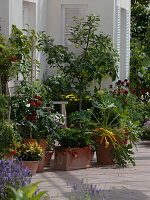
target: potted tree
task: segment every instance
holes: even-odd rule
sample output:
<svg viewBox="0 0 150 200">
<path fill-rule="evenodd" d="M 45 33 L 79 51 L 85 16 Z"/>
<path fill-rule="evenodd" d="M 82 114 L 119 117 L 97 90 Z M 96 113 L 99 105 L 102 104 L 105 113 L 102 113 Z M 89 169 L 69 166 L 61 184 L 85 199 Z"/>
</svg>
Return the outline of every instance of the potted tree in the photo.
<svg viewBox="0 0 150 200">
<path fill-rule="evenodd" d="M 39 161 L 42 160 L 43 152 L 42 148 L 41 147 L 37 142 L 33 143 L 29 143 L 31 142 L 25 144 L 21 144 L 21 143 L 17 145 L 16 152 L 16 157 L 18 157 L 18 159 L 22 161 L 22 164 L 26 167 L 27 167 L 31 170 L 31 174 L 34 175 L 37 171 Z"/>
<path fill-rule="evenodd" d="M 68 129 L 62 129 L 57 131 L 54 137 L 57 142 L 58 142 L 59 146 L 56 146 L 55 149 L 55 161 L 54 159 L 55 164 L 54 168 L 60 170 L 68 170 L 79 169 L 84 168 L 91 167 L 91 157 L 92 147 L 93 143 L 91 139 L 91 135 L 86 133 L 82 130 L 75 129 L 71 129 L 67 128 Z"/>
</svg>

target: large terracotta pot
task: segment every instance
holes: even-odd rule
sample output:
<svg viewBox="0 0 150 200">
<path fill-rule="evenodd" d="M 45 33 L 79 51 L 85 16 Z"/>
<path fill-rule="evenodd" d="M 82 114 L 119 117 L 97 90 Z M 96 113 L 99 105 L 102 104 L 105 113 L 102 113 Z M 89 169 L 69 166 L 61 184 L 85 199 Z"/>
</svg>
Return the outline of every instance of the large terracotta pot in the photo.
<svg viewBox="0 0 150 200">
<path fill-rule="evenodd" d="M 91 167 L 91 153 L 92 149 L 90 147 L 80 148 L 64 148 L 62 149 L 59 147 L 55 149 L 55 157 L 54 168 L 58 170 L 70 170 L 86 168 Z"/>
<path fill-rule="evenodd" d="M 93 139 L 94 141 L 97 145 L 96 153 L 97 161 L 98 164 L 106 165 L 110 165 L 114 164 L 112 154 L 111 156 L 111 152 L 114 148 L 112 144 L 111 146 L 111 141 L 109 141 L 109 144 L 107 148 L 106 147 L 104 141 L 101 143 L 100 144 L 101 138 L 101 136 L 99 136 L 95 135 L 94 137 L 93 135 Z"/>
<path fill-rule="evenodd" d="M 32 176 L 36 174 L 39 162 L 40 161 L 22 161 L 23 166 L 26 167 L 31 170 L 31 174 Z"/>
<path fill-rule="evenodd" d="M 99 145 L 98 146 L 98 147 L 96 151 L 97 161 L 97 163 L 105 165 L 110 165 L 114 164 L 112 154 L 111 156 L 111 152 L 114 148 L 111 144 L 106 148 L 105 149 L 105 144 L 103 143 Z"/>
</svg>

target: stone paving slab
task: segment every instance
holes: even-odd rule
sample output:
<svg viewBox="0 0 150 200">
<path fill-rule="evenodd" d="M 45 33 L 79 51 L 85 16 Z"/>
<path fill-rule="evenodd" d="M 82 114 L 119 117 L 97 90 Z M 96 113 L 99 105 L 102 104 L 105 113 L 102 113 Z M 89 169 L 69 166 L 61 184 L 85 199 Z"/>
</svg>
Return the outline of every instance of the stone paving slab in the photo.
<svg viewBox="0 0 150 200">
<path fill-rule="evenodd" d="M 70 194 L 71 196 L 72 185 L 79 182 L 83 179 L 84 183 L 96 185 L 98 189 L 101 189 L 105 200 L 150 200 L 150 142 L 144 142 L 138 143 L 137 150 L 135 154 L 136 166 L 130 166 L 126 168 L 118 168 L 115 166 L 102 166 L 96 164 L 96 158 L 94 158 L 93 167 L 87 169 L 68 171 L 55 171 L 52 166 L 51 169 L 45 169 L 45 171 L 41 173 L 37 173 L 33 178 L 33 182 L 44 180 L 45 182 L 40 184 L 40 188 L 43 190 L 47 190 L 51 199 L 62 200 L 68 200 Z"/>
</svg>

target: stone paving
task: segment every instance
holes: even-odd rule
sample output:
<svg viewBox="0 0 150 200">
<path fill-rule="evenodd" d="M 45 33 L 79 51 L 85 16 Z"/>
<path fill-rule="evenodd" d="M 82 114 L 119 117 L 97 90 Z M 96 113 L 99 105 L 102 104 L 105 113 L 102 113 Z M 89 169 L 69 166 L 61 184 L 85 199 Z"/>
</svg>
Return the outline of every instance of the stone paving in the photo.
<svg viewBox="0 0 150 200">
<path fill-rule="evenodd" d="M 51 169 L 45 169 L 45 171 L 41 173 L 37 173 L 33 178 L 33 182 L 44 180 L 45 182 L 40 184 L 40 188 L 48 191 L 50 198 L 51 199 L 64 200 L 68 200 L 71 191 L 72 185 L 79 182 L 83 179 L 84 183 L 96 185 L 98 189 L 101 189 L 105 200 L 150 200 L 150 142 L 145 141 L 138 144 L 135 153 L 136 167 L 130 166 L 127 168 L 118 168 L 115 166 L 101 166 L 96 164 L 96 158 L 94 158 L 93 167 L 91 168 L 79 170 L 69 171 L 55 171 L 52 166 Z"/>
</svg>

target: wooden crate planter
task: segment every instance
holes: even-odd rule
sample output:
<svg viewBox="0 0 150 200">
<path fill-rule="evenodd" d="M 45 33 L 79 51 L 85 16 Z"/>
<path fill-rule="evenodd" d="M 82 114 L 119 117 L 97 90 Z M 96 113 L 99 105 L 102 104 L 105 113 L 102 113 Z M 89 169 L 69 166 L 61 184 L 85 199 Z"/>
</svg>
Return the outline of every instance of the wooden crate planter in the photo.
<svg viewBox="0 0 150 200">
<path fill-rule="evenodd" d="M 59 147 L 55 149 L 55 155 L 54 168 L 58 170 L 70 170 L 81 169 L 91 167 L 91 155 L 92 149 L 90 147 L 80 148 L 64 148 L 62 149 Z"/>
</svg>

